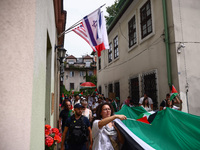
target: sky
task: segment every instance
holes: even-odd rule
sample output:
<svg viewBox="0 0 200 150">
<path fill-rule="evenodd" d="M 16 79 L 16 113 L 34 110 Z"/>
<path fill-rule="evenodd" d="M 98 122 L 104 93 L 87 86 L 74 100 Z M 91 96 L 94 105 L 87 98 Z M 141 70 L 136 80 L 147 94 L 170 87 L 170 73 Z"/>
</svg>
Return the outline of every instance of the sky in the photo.
<svg viewBox="0 0 200 150">
<path fill-rule="evenodd" d="M 106 7 L 110 6 L 115 3 L 113 2 L 116 0 L 64 0 L 64 7 L 63 9 L 67 11 L 66 24 L 65 30 L 66 29 L 67 29 L 82 19 L 82 18 L 91 13 L 95 10 L 101 6 L 105 4 L 101 9 L 102 12 L 103 10 L 104 16 L 108 16 L 107 12 L 106 11 Z M 76 57 L 81 57 L 88 54 L 89 55 L 91 54 L 93 50 L 92 49 L 87 42 L 78 35 L 72 31 L 66 34 L 65 35 L 64 47 L 67 51 L 67 55 L 72 55 Z"/>
</svg>

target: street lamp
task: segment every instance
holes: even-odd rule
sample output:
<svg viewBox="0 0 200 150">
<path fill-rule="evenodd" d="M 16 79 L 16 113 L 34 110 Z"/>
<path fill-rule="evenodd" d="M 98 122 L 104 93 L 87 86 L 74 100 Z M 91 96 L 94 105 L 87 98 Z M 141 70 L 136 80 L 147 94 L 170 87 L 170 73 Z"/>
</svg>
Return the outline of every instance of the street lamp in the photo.
<svg viewBox="0 0 200 150">
<path fill-rule="evenodd" d="M 60 48 L 58 48 L 58 55 L 60 63 L 63 63 L 63 58 L 64 60 L 65 56 L 67 50 L 62 47 Z"/>
<path fill-rule="evenodd" d="M 57 60 L 59 60 L 60 64 L 60 82 L 62 83 L 63 82 L 64 74 L 64 66 L 63 59 L 65 58 L 66 52 L 67 50 L 63 48 L 64 47 L 57 45 L 59 46 L 55 46 L 55 49 L 58 49 L 58 56 Z"/>
</svg>

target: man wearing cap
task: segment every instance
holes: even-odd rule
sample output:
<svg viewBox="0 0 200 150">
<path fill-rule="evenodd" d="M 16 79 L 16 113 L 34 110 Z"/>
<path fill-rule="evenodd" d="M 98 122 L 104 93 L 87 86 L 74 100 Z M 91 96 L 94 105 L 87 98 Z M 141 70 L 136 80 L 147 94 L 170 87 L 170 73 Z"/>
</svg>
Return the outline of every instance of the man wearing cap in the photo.
<svg viewBox="0 0 200 150">
<path fill-rule="evenodd" d="M 89 137 L 90 143 L 89 150 L 93 149 L 92 148 L 92 132 L 88 118 L 82 115 L 83 107 L 80 103 L 78 103 L 74 105 L 74 109 L 75 113 L 74 115 L 67 119 L 65 128 L 63 133 L 61 146 L 61 150 L 64 150 L 64 143 L 66 136 L 66 134 L 69 130 L 69 135 L 67 138 L 67 143 L 69 146 L 69 150 L 87 150 L 86 142 L 88 141 L 88 135 Z"/>
</svg>

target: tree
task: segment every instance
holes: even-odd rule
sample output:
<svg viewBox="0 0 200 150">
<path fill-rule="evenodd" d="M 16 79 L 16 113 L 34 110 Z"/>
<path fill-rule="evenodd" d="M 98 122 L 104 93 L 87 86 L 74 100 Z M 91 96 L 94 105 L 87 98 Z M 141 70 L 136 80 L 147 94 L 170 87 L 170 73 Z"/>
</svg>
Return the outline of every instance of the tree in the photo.
<svg viewBox="0 0 200 150">
<path fill-rule="evenodd" d="M 109 15 L 107 16 L 105 16 L 106 21 L 107 23 L 110 18 L 114 18 L 117 14 L 119 10 L 119 8 L 117 8 L 117 6 L 119 2 L 119 0 L 115 0 L 114 4 L 110 6 L 106 7 L 106 10 Z"/>
</svg>

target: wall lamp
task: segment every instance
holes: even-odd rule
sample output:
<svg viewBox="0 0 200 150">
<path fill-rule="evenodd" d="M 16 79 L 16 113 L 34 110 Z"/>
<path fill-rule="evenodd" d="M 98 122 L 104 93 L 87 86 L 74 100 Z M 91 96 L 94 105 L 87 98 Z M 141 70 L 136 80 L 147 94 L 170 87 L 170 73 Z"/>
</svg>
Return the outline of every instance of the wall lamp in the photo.
<svg viewBox="0 0 200 150">
<path fill-rule="evenodd" d="M 184 43 L 179 43 L 178 47 L 177 48 L 177 53 L 180 54 L 181 53 L 181 49 L 184 48 L 185 48 L 185 47 Z"/>
<path fill-rule="evenodd" d="M 58 49 L 58 59 L 60 62 L 61 63 L 62 63 L 64 58 L 65 58 L 66 52 L 67 50 L 63 48 L 63 45 L 60 45 L 56 46 L 55 44 L 55 50 Z"/>
</svg>

